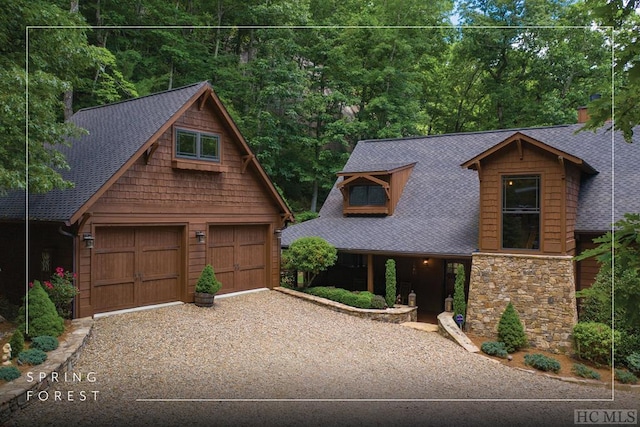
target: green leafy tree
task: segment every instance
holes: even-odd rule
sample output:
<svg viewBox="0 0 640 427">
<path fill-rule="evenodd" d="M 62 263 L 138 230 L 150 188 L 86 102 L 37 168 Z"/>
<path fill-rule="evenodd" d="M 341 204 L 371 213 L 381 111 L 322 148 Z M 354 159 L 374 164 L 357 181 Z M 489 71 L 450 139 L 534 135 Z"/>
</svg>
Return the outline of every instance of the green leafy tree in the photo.
<svg viewBox="0 0 640 427">
<path fill-rule="evenodd" d="M 114 58 L 108 50 L 90 45 L 86 37 L 86 28 L 25 28 L 29 26 L 81 26 L 87 24 L 80 15 L 61 8 L 54 2 L 42 0 L 9 0 L 3 3 L 3 12 L 0 17 L 0 109 L 3 113 L 0 117 L 0 125 L 4 142 L 0 146 L 0 193 L 8 190 L 29 188 L 30 193 L 46 192 L 56 188 L 67 188 L 73 185 L 62 177 L 60 172 L 68 168 L 66 161 L 57 149 L 67 143 L 68 138 L 81 135 L 81 131 L 69 123 L 64 122 L 65 107 L 63 103 L 64 96 L 77 87 L 98 95 L 94 100 L 114 100 L 119 98 L 120 88 L 127 85 L 114 70 Z"/>
<path fill-rule="evenodd" d="M 285 268 L 302 272 L 305 274 L 305 286 L 310 286 L 318 273 L 335 264 L 337 257 L 337 252 L 336 248 L 325 240 L 319 237 L 303 237 L 292 242 L 288 249 L 283 252 L 282 259 Z"/>
<path fill-rule="evenodd" d="M 43 288 L 39 281 L 34 281 L 33 285 L 26 295 L 25 302 L 20 309 L 18 319 L 19 326 L 21 330 L 25 330 L 25 335 L 31 338 L 43 335 L 58 337 L 64 332 L 64 320 L 58 313 L 55 306 Z"/>
<path fill-rule="evenodd" d="M 396 273 L 396 265 L 395 260 L 391 259 L 387 259 L 385 266 L 385 278 L 386 290 L 385 297 L 386 303 L 388 307 L 393 307 L 396 300 L 396 286 L 397 282 Z"/>
<path fill-rule="evenodd" d="M 614 69 L 616 76 L 614 87 L 615 97 L 612 96 L 610 83 L 604 82 L 600 85 L 601 98 L 589 103 L 589 112 L 590 118 L 587 124 L 586 129 L 598 129 L 611 119 L 613 110 L 615 113 L 613 128 L 622 131 L 627 142 L 632 142 L 633 128 L 640 123 L 640 112 L 638 106 L 640 99 L 640 45 L 637 40 L 637 36 L 640 31 L 640 15 L 636 12 L 640 7 L 640 1 L 587 0 L 585 5 L 592 10 L 598 24 L 612 28 L 606 32 L 615 38 L 614 63 Z M 611 103 L 615 98 L 615 104 Z"/>
<path fill-rule="evenodd" d="M 461 315 L 464 317 L 466 316 L 466 308 L 465 285 L 466 278 L 464 266 L 462 264 L 458 264 L 456 271 L 456 277 L 454 287 L 453 304 L 454 316 Z"/>
<path fill-rule="evenodd" d="M 504 343 L 506 350 L 510 353 L 527 346 L 528 342 L 524 329 L 517 312 L 510 301 L 502 314 L 502 315 L 498 324 L 498 340 Z"/>
</svg>

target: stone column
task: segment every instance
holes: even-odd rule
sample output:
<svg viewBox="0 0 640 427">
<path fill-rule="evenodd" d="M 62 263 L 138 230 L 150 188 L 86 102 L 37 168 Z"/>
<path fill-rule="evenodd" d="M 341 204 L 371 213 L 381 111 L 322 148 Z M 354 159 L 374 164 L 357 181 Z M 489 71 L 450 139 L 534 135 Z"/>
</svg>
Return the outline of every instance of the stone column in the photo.
<svg viewBox="0 0 640 427">
<path fill-rule="evenodd" d="M 573 327 L 577 322 L 577 309 L 576 305 L 574 263 L 571 256 L 554 256 L 519 254 L 473 253 L 466 322 L 470 332 L 493 340 L 497 339 L 497 326 L 501 316 L 510 301 L 519 314 L 531 346 L 538 349 L 565 353 L 570 351 L 572 347 L 571 335 Z"/>
</svg>

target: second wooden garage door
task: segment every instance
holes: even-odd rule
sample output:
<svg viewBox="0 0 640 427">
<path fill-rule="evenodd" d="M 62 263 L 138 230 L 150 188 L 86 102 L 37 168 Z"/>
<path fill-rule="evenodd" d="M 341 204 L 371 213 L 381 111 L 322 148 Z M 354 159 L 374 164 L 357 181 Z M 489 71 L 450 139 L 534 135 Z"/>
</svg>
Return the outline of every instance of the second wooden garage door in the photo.
<svg viewBox="0 0 640 427">
<path fill-rule="evenodd" d="M 267 250 L 266 239 L 268 227 L 263 225 L 245 225 L 241 226 L 211 226 L 209 234 L 208 262 L 214 267 L 216 277 L 223 285 L 221 293 L 261 288 L 267 286 L 266 277 L 266 268 Z"/>
<path fill-rule="evenodd" d="M 93 313 L 96 313 L 180 300 L 181 281 L 181 248 L 180 241 L 182 231 L 180 227 L 102 227 L 97 229 L 94 249 L 92 291 L 91 297 Z"/>
</svg>

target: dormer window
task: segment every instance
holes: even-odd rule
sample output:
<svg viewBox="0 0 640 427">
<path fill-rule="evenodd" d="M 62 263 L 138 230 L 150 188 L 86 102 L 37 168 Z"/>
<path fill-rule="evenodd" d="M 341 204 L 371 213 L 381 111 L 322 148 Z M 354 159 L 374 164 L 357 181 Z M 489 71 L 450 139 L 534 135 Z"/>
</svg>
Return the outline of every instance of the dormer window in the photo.
<svg viewBox="0 0 640 427">
<path fill-rule="evenodd" d="M 352 206 L 383 206 L 387 203 L 387 199 L 385 189 L 380 185 L 352 185 L 349 189 L 349 204 Z"/>
<path fill-rule="evenodd" d="M 344 178 L 337 186 L 344 196 L 343 213 L 347 215 L 392 215 L 415 163 L 408 164 L 378 165 L 380 167 L 365 171 L 354 170 L 350 171 L 344 171 L 337 173 Z"/>
</svg>

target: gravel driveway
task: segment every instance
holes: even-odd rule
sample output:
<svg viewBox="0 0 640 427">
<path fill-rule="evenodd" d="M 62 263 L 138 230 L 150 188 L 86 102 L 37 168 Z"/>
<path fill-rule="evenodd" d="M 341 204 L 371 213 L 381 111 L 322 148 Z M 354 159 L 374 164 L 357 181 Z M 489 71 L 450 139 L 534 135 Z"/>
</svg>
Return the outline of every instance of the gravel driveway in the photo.
<svg viewBox="0 0 640 427">
<path fill-rule="evenodd" d="M 574 409 L 640 409 L 640 391 L 616 391 L 613 402 L 611 389 L 565 382 L 512 369 L 475 354 L 467 353 L 454 343 L 438 335 L 400 326 L 353 317 L 274 291 L 265 291 L 216 300 L 214 308 L 199 308 L 189 304 L 96 319 L 93 335 L 72 372 L 49 388 L 48 396 L 33 397 L 34 401 L 10 420 L 8 426 L 78 425 L 85 426 L 140 425 L 396 425 L 574 425 Z"/>
</svg>

